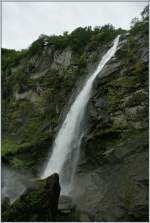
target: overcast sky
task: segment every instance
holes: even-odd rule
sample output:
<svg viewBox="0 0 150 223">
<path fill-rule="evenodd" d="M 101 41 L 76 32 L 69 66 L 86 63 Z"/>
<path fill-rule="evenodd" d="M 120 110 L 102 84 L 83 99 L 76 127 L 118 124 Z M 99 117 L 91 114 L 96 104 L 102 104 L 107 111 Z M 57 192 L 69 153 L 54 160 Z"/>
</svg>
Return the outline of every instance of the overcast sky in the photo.
<svg viewBox="0 0 150 223">
<path fill-rule="evenodd" d="M 65 30 L 70 32 L 74 29 L 80 26 L 84 27 L 85 26 L 99 26 L 110 23 L 114 25 L 116 28 L 121 27 L 127 29 L 129 28 L 131 20 L 135 17 L 139 17 L 140 13 L 147 4 L 146 2 L 2 2 L 2 47 L 14 49 L 21 49 L 26 48 L 42 34 L 50 35 L 55 34 L 62 34 Z"/>
</svg>

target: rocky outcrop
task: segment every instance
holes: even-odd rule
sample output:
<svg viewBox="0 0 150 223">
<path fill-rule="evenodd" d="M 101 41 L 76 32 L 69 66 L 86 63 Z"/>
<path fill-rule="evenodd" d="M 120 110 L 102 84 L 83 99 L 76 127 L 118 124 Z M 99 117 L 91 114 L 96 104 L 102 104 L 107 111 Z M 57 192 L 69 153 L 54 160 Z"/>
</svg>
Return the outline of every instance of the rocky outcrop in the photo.
<svg viewBox="0 0 150 223">
<path fill-rule="evenodd" d="M 67 48 L 65 50 L 61 52 L 59 51 L 57 51 L 55 52 L 53 58 L 54 56 L 54 60 L 52 64 L 51 65 L 51 69 L 59 69 L 60 66 L 64 66 L 62 67 L 67 68 L 71 63 L 71 59 L 72 53 L 71 49 Z"/>
<path fill-rule="evenodd" d="M 61 195 L 59 199 L 58 212 L 57 216 L 56 217 L 56 221 L 67 222 L 77 222 L 75 221 L 79 222 L 83 221 L 84 222 L 89 222 L 92 220 L 89 217 L 87 212 L 81 211 L 77 209 L 76 210 L 76 206 L 73 200 L 72 201 L 72 196 L 66 195 Z"/>
<path fill-rule="evenodd" d="M 20 198 L 15 201 L 12 205 L 8 207 L 4 213 L 2 215 L 2 221 L 11 221 L 13 222 L 22 221 L 26 222 L 31 221 L 54 221 L 57 214 L 58 208 L 58 202 L 60 191 L 59 178 L 58 174 L 54 174 L 49 177 L 43 180 L 38 180 L 32 188 L 28 188 L 21 196 Z"/>
<path fill-rule="evenodd" d="M 146 23 L 138 22 L 138 26 L 133 27 L 129 32 L 120 36 L 120 42 L 116 54 L 104 68 L 95 81 L 92 94 L 87 108 L 85 130 L 81 145 L 80 156 L 71 199 L 67 197 L 60 198 L 59 210 L 56 217 L 50 210 L 47 216 L 46 207 L 53 205 L 44 191 L 47 183 L 42 185 L 43 189 L 39 191 L 40 199 L 37 194 L 38 188 L 32 188 L 4 212 L 3 218 L 14 220 L 19 219 L 37 221 L 51 220 L 62 221 L 148 221 L 148 215 L 148 27 L 148 19 Z M 72 102 L 88 77 L 95 68 L 102 57 L 112 44 L 112 39 L 119 33 L 124 33 L 123 29 L 114 31 L 110 25 L 93 30 L 80 28 L 69 35 L 50 37 L 49 42 L 44 46 L 41 38 L 34 42 L 30 48 L 21 52 L 15 52 L 7 49 L 3 49 L 2 78 L 2 159 L 11 169 L 24 170 L 37 178 L 51 152 L 51 146 L 59 128 Z M 28 199 L 33 200 L 32 204 L 28 206 Z M 43 206 L 47 197 L 46 206 Z"/>
<path fill-rule="evenodd" d="M 55 70 L 59 71 L 65 68 L 65 69 L 71 64 L 72 52 L 70 48 L 69 47 L 63 50 L 55 50 L 54 47 L 47 47 L 43 50 L 42 55 L 38 56 L 36 55 L 32 58 L 30 60 L 31 65 L 30 66 L 32 65 L 34 68 L 31 73 L 31 79 L 35 79 L 40 78 L 46 75 L 49 70 Z"/>
<path fill-rule="evenodd" d="M 120 46 L 114 58 L 108 63 L 100 74 L 95 83 L 92 96 L 88 105 L 87 118 L 88 122 L 86 128 L 81 147 L 81 156 L 77 172 L 75 188 L 80 188 L 76 196 L 77 207 L 81 210 L 88 212 L 93 221 L 148 221 L 148 65 L 146 55 L 143 60 L 142 56 L 148 47 L 148 40 L 146 36 L 138 36 L 132 37 L 128 34 L 120 39 Z"/>
<path fill-rule="evenodd" d="M 42 166 L 45 162 L 51 151 L 49 151 L 60 124 L 68 108 L 72 102 L 82 83 L 86 76 L 90 72 L 86 64 L 93 64 L 89 51 L 85 57 L 83 50 L 79 52 L 75 52 L 68 46 L 63 49 L 55 49 L 55 47 L 51 45 L 52 46 L 45 46 L 40 54 L 36 53 L 34 55 L 25 57 L 16 64 L 14 65 L 9 64 L 3 73 L 3 87 L 2 91 L 5 96 L 2 103 L 3 123 L 2 158 L 5 163 L 15 169 L 20 169 L 28 171 L 28 172 L 37 176 L 41 170 Z M 98 52 L 95 54 L 99 54 L 100 49 L 98 46 Z M 70 95 L 74 96 L 70 99 Z M 105 50 L 108 48 L 105 45 Z"/>
<path fill-rule="evenodd" d="M 65 213 L 69 213 L 70 212 L 74 209 L 75 209 L 75 205 L 72 200 L 71 197 L 63 195 L 61 195 L 59 199 L 59 203 L 58 208 L 61 212 Z"/>
</svg>

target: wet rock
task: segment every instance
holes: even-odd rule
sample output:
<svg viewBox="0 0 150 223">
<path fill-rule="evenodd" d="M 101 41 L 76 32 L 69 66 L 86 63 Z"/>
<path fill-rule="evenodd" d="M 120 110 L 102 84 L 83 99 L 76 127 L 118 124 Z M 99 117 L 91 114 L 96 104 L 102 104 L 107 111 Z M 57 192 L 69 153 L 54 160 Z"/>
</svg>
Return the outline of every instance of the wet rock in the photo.
<svg viewBox="0 0 150 223">
<path fill-rule="evenodd" d="M 56 217 L 56 221 L 69 222 L 67 221 L 71 222 L 69 221 L 73 222 L 76 221 L 87 222 L 91 221 L 90 217 L 89 217 L 88 213 L 85 212 L 81 210 L 77 210 L 76 207 L 76 206 L 71 197 L 65 195 L 61 195 L 59 201 L 58 209 L 58 213 Z"/>
<path fill-rule="evenodd" d="M 148 99 L 147 95 L 148 93 L 148 65 L 144 57 L 145 63 L 141 62 L 141 55 L 147 56 L 146 47 L 148 50 L 148 45 L 144 37 L 137 36 L 136 42 L 132 36 L 131 41 L 129 36 L 124 36 L 121 40 L 118 50 L 115 55 L 104 68 L 95 82 L 91 98 L 88 105 L 87 120 L 86 130 L 81 145 L 82 155 L 81 159 L 84 159 L 84 163 L 79 162 L 78 170 L 75 181 L 75 188 L 80 188 L 76 195 L 77 209 L 89 214 L 95 222 L 118 221 L 146 221 L 148 218 L 148 186 L 147 182 L 149 177 L 148 170 Z M 135 41 L 133 46 L 128 50 L 128 47 L 132 40 Z M 132 57 L 128 59 L 129 50 Z M 133 53 L 136 49 L 135 57 L 133 59 Z"/>
<path fill-rule="evenodd" d="M 59 199 L 59 202 L 58 207 L 59 211 L 63 212 L 64 213 L 71 213 L 74 208 L 75 210 L 75 205 L 72 200 L 71 197 L 63 195 L 61 195 Z"/>
<path fill-rule="evenodd" d="M 113 63 L 108 63 L 100 73 L 98 76 L 98 78 L 103 78 L 108 76 L 111 75 L 115 74 L 118 70 L 120 66 L 120 63 L 121 62 L 117 61 Z"/>
</svg>

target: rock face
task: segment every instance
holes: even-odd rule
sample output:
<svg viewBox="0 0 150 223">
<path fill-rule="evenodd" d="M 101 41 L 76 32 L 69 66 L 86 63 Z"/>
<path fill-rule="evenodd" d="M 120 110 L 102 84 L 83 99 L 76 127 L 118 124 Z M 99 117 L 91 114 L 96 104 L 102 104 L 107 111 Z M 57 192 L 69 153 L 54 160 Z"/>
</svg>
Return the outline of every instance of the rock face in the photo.
<svg viewBox="0 0 150 223">
<path fill-rule="evenodd" d="M 54 54 L 54 61 L 51 66 L 51 69 L 59 69 L 60 66 L 64 66 L 62 67 L 66 68 L 70 65 L 71 61 L 71 57 L 72 53 L 71 49 L 68 48 L 63 51 L 64 52 L 56 51 Z"/>
<path fill-rule="evenodd" d="M 4 197 L 3 199 L 2 197 L 2 202 L 1 209 L 3 213 L 9 206 L 10 204 L 10 201 L 8 197 Z"/>
<path fill-rule="evenodd" d="M 78 163 L 72 194 L 72 200 L 64 198 L 60 201 L 58 213 L 56 215 L 59 193 L 58 176 L 56 175 L 44 181 L 38 187 L 29 189 L 13 204 L 3 213 L 3 220 L 14 221 L 98 221 L 148 221 L 148 92 L 148 19 L 140 22 L 127 33 L 120 36 L 120 42 L 116 54 L 104 68 L 95 81 L 85 117 L 86 121 L 84 135 L 82 139 L 80 151 L 80 159 Z M 102 28 L 91 31 L 89 27 L 85 29 L 80 28 L 71 34 L 49 38 L 49 45 L 43 45 L 42 39 L 36 40 L 26 52 L 13 52 L 7 49 L 3 50 L 2 75 L 2 161 L 12 169 L 23 170 L 37 178 L 40 174 L 46 161 L 50 156 L 53 141 L 62 122 L 71 104 L 87 78 L 95 69 L 101 58 L 110 47 L 115 36 L 125 31 L 115 30 L 108 25 Z M 52 178 L 54 185 L 50 187 Z"/>
<path fill-rule="evenodd" d="M 72 196 L 62 195 L 61 195 L 59 199 L 58 212 L 57 216 L 56 217 L 56 221 L 68 222 L 69 221 L 74 222 L 78 221 L 76 222 L 84 221 L 82 222 L 87 222 L 91 221 L 91 220 L 88 215 L 88 213 L 81 211 L 76 209 L 76 206 L 74 202 L 71 197 Z"/>
<path fill-rule="evenodd" d="M 12 222 L 22 221 L 26 222 L 31 221 L 54 221 L 55 219 L 56 213 L 57 215 L 58 202 L 60 191 L 59 178 L 58 174 L 54 174 L 49 177 L 43 180 L 38 180 L 34 187 L 27 189 L 19 199 L 18 199 L 9 207 L 6 210 L 2 215 L 2 221 L 14 221 Z"/>
<path fill-rule="evenodd" d="M 64 213 L 68 213 L 72 211 L 75 207 L 75 205 L 72 200 L 69 196 L 61 195 L 59 199 L 59 203 L 58 208 L 60 211 Z"/>
<path fill-rule="evenodd" d="M 3 136 L 2 145 L 2 158 L 4 162 L 14 169 L 24 169 L 35 176 L 40 174 L 42 166 L 45 162 L 49 154 L 52 143 L 67 109 L 72 102 L 75 96 L 70 100 L 71 95 L 76 95 L 80 87 L 88 74 L 90 74 L 90 69 L 94 66 L 98 59 L 108 48 L 107 43 L 102 46 L 98 42 L 96 50 L 80 49 L 75 51 L 68 46 L 63 49 L 58 49 L 53 45 L 44 47 L 39 55 L 36 51 L 32 56 L 28 55 L 16 63 L 10 64 L 3 69 L 2 86 L 3 97 L 2 108 L 2 127 Z M 97 55 L 97 60 L 93 62 L 92 54 Z M 5 60 L 7 61 L 7 54 Z"/>
<path fill-rule="evenodd" d="M 120 45 L 116 54 L 99 75 L 95 83 L 92 96 L 87 108 L 87 119 L 88 121 L 81 147 L 81 156 L 76 177 L 75 192 L 79 188 L 76 197 L 77 207 L 81 210 L 88 211 L 94 221 L 148 221 L 148 131 L 148 62 L 148 58 L 142 56 L 148 47 L 148 37 L 145 33 L 144 37 L 139 35 L 131 38 L 131 34 L 125 37 L 120 39 Z"/>
</svg>

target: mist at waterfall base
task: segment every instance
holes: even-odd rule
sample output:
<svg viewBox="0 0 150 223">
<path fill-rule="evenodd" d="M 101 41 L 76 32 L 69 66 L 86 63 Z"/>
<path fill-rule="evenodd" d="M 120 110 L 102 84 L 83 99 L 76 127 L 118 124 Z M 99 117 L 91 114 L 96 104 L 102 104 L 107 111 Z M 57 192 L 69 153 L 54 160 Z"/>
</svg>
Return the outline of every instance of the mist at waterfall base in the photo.
<svg viewBox="0 0 150 223">
<path fill-rule="evenodd" d="M 93 84 L 95 79 L 100 73 L 105 65 L 114 55 L 117 49 L 118 44 L 119 40 L 119 36 L 117 36 L 113 43 L 113 45 L 106 53 L 102 58 L 97 68 L 93 74 L 89 78 L 85 83 L 83 87 L 75 99 L 67 114 L 65 119 L 55 139 L 52 149 L 52 153 L 49 158 L 47 165 L 41 177 L 42 179 L 47 177 L 55 172 L 60 175 L 61 193 L 62 194 L 70 195 L 68 194 L 72 191 L 74 177 L 76 170 L 77 165 L 79 158 L 81 141 L 84 134 L 83 124 L 86 111 L 87 104 L 89 100 L 91 93 Z"/>
<path fill-rule="evenodd" d="M 27 188 L 31 186 L 33 178 L 33 177 L 30 176 L 26 174 L 22 173 L 18 171 L 15 171 L 10 168 L 4 164 L 2 162 L 1 180 L 1 190 L 2 202 L 4 198 L 7 197 L 9 198 L 11 203 L 19 197 Z"/>
</svg>

